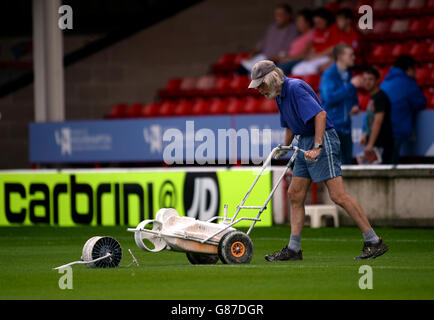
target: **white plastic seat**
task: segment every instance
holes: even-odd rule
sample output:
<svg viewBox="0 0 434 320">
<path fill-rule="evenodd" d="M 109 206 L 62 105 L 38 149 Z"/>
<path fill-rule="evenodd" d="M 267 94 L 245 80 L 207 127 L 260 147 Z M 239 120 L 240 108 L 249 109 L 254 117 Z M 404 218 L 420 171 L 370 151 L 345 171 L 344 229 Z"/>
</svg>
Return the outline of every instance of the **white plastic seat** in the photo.
<svg viewBox="0 0 434 320">
<path fill-rule="evenodd" d="M 306 205 L 305 208 L 305 214 L 310 217 L 310 224 L 311 228 L 319 228 L 323 226 L 322 219 L 323 216 L 329 216 L 333 217 L 334 225 L 335 227 L 339 227 L 338 209 L 337 206 L 333 205 Z"/>
</svg>

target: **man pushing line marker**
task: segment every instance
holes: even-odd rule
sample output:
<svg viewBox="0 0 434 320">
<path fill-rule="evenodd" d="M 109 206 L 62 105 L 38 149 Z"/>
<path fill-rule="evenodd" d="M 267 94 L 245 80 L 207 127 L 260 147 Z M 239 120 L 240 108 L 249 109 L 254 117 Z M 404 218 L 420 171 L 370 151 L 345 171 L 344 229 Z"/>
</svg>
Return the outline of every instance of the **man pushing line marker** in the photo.
<svg viewBox="0 0 434 320">
<path fill-rule="evenodd" d="M 295 135 L 299 135 L 298 146 L 307 151 L 304 155 L 300 153 L 296 159 L 291 182 L 288 191 L 291 214 L 290 220 L 291 226 L 291 234 L 289 244 L 276 253 L 266 255 L 265 260 L 271 261 L 302 260 L 302 252 L 300 248 L 301 236 L 305 218 L 305 211 L 304 204 L 307 192 L 312 181 L 316 182 L 325 181 L 331 200 L 343 208 L 355 222 L 363 234 L 364 242 L 362 254 L 354 259 L 364 259 L 375 258 L 385 253 L 388 249 L 387 245 L 377 235 L 371 226 L 361 206 L 346 190 L 343 183 L 341 169 L 340 144 L 338 136 L 333 126 L 313 89 L 305 81 L 286 77 L 281 69 L 277 68 L 273 61 L 263 60 L 256 63 L 252 70 L 252 80 L 248 88 L 257 88 L 261 94 L 270 99 L 275 99 L 279 110 L 281 126 L 286 128 L 285 140 L 283 145 L 289 146 L 293 140 Z M 284 155 L 287 151 L 282 150 L 276 155 L 276 159 Z"/>
</svg>

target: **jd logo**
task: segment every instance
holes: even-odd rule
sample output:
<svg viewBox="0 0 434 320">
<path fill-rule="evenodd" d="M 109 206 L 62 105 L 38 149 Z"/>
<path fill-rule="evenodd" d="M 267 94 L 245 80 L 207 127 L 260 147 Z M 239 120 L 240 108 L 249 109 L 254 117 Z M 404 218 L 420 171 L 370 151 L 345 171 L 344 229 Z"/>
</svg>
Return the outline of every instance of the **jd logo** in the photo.
<svg viewBox="0 0 434 320">
<path fill-rule="evenodd" d="M 218 181 L 216 173 L 210 173 L 206 172 L 204 173 L 187 173 L 184 185 L 184 205 L 187 216 L 196 218 L 200 220 L 207 220 L 218 215 L 218 211 L 220 206 L 219 189 Z"/>
<path fill-rule="evenodd" d="M 58 270 L 59 274 L 61 274 L 65 273 L 64 275 L 59 278 L 58 284 L 60 289 L 63 290 L 67 289 L 72 290 L 73 288 L 73 276 L 72 267 L 68 266 L 69 267 L 62 268 Z"/>
<path fill-rule="evenodd" d="M 361 265 L 358 272 L 360 274 L 364 274 L 360 277 L 359 282 L 359 288 L 362 290 L 369 289 L 373 289 L 373 271 L 371 266 L 365 265 Z"/>
<path fill-rule="evenodd" d="M 162 184 L 160 188 L 159 197 L 159 208 L 175 208 L 177 203 L 177 198 L 176 191 L 174 185 L 171 181 L 167 180 Z"/>
</svg>

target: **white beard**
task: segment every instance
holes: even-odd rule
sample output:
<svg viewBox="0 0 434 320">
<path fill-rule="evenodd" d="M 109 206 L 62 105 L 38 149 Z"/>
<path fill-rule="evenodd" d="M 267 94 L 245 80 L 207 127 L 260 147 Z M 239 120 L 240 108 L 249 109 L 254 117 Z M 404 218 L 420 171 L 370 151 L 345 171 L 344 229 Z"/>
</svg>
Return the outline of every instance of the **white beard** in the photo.
<svg viewBox="0 0 434 320">
<path fill-rule="evenodd" d="M 264 94 L 265 97 L 269 99 L 273 99 L 277 97 L 278 93 L 275 91 L 273 92 L 269 92 L 271 93 Z"/>
</svg>

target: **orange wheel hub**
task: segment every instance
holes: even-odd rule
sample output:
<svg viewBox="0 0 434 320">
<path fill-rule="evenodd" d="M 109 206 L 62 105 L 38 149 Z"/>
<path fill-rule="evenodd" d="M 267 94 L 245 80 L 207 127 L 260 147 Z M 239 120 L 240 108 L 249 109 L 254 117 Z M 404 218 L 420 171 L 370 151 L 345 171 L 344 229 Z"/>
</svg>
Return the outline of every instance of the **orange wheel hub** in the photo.
<svg viewBox="0 0 434 320">
<path fill-rule="evenodd" d="M 245 251 L 245 246 L 242 242 L 236 241 L 238 242 L 234 242 L 231 246 L 231 252 L 234 257 L 238 258 L 244 255 Z"/>
</svg>

